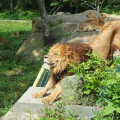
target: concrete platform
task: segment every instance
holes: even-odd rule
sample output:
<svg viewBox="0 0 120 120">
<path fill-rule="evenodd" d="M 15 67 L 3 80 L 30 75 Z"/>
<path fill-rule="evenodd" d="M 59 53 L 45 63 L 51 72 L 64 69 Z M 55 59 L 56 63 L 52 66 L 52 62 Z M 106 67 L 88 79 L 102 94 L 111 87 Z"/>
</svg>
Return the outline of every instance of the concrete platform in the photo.
<svg viewBox="0 0 120 120">
<path fill-rule="evenodd" d="M 38 99 L 32 98 L 31 94 L 37 91 L 39 91 L 44 88 L 40 87 L 30 87 L 23 95 L 13 106 L 1 120 L 40 120 L 39 117 L 39 115 L 43 113 L 45 108 L 47 107 L 41 102 L 41 98 Z M 66 112 L 65 116 L 69 116 L 69 112 L 68 111 L 70 111 L 77 114 L 76 119 L 76 120 L 80 120 L 81 118 L 85 118 L 82 120 L 89 120 L 94 116 L 92 111 L 95 111 L 95 108 L 93 107 L 89 107 L 77 105 L 68 105 L 66 106 L 65 107 L 65 108 L 67 112 Z M 53 105 L 48 106 L 53 108 L 57 105 L 53 104 L 55 105 Z"/>
</svg>

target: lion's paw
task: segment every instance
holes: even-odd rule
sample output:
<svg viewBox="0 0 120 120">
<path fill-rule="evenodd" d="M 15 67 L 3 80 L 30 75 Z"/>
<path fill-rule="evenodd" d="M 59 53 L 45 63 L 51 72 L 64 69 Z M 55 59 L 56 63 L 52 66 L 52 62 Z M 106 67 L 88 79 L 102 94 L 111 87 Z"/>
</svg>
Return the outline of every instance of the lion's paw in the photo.
<svg viewBox="0 0 120 120">
<path fill-rule="evenodd" d="M 39 98 L 43 96 L 45 94 L 39 93 L 33 93 L 32 96 L 34 98 Z"/>
<path fill-rule="evenodd" d="M 42 99 L 42 101 L 43 103 L 48 104 L 53 104 L 53 102 L 54 100 L 49 96 Z"/>
</svg>

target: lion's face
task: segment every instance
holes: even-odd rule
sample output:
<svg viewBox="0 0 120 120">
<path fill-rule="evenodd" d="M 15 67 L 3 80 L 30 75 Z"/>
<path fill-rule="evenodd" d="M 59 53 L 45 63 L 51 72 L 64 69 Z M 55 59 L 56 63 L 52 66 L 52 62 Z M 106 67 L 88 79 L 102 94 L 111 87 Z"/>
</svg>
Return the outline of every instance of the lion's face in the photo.
<svg viewBox="0 0 120 120">
<path fill-rule="evenodd" d="M 70 51 L 68 54 L 68 48 L 69 50 L 68 46 L 58 43 L 59 44 L 55 44 L 54 47 L 53 45 L 49 51 L 49 52 L 46 56 L 45 54 L 44 61 L 44 62 L 48 64 L 52 70 L 53 73 L 57 74 L 65 70 L 69 62 Z"/>
<path fill-rule="evenodd" d="M 56 45 L 55 43 L 54 47 L 53 45 L 49 51 L 50 52 L 46 55 L 45 55 L 44 59 L 44 63 L 46 63 L 50 66 L 51 70 L 54 74 L 58 74 L 65 70 L 67 67 L 69 62 L 72 62 L 73 64 L 73 52 L 70 47 L 71 46 L 69 46 L 66 44 L 57 43 Z"/>
<path fill-rule="evenodd" d="M 102 21 L 106 22 L 107 20 L 108 22 L 109 17 L 110 16 L 106 13 L 102 13 L 100 17 Z"/>
<path fill-rule="evenodd" d="M 92 18 L 97 18 L 94 13 L 90 12 L 86 15 L 87 19 Z"/>
</svg>

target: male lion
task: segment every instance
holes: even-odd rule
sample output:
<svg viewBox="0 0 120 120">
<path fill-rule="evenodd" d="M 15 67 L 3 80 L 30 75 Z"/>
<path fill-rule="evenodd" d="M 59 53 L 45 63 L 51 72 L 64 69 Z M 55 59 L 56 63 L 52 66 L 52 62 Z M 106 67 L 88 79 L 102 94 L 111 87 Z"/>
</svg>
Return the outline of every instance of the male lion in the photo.
<svg viewBox="0 0 120 120">
<path fill-rule="evenodd" d="M 75 64 L 79 62 L 85 62 L 90 58 L 85 54 L 89 51 L 95 53 L 95 54 L 100 53 L 101 53 L 101 56 L 98 57 L 101 59 L 111 59 L 115 50 L 118 49 L 120 50 L 120 21 L 118 20 L 110 22 L 109 22 L 105 24 L 101 31 L 89 44 L 77 43 L 59 43 L 52 46 L 49 52 L 44 58 L 44 62 L 48 64 L 50 67 L 51 75 L 49 80 L 45 87 L 40 92 L 36 93 L 33 94 L 33 97 L 37 98 L 41 97 L 47 93 L 47 91 L 56 86 L 56 87 L 51 94 L 43 99 L 43 102 L 47 103 L 52 104 L 54 101 L 59 95 L 61 91 L 60 83 L 63 77 L 67 75 L 69 75 L 72 73 L 68 73 L 69 65 L 69 63 L 71 63 Z"/>
<path fill-rule="evenodd" d="M 71 63 L 75 64 L 79 62 L 83 62 L 87 61 L 89 57 L 85 54 L 89 51 L 92 52 L 92 48 L 89 45 L 81 43 L 58 43 L 51 47 L 51 48 L 49 52 L 44 58 L 44 62 L 50 66 L 50 70 L 51 74 L 50 78 L 44 89 L 38 93 L 34 93 L 33 96 L 33 97 L 37 98 L 41 97 L 49 90 L 56 85 L 56 87 L 51 94 L 43 99 L 42 101 L 46 103 L 52 104 L 54 101 L 59 95 L 61 91 L 60 83 L 62 78 L 67 75 L 71 75 L 71 73 L 68 73 L 69 65 L 69 63 Z"/>
<path fill-rule="evenodd" d="M 99 16 L 101 17 L 96 18 L 98 17 L 94 18 L 96 17 L 91 18 L 87 18 L 87 19 L 84 23 L 80 24 L 79 29 L 84 30 L 82 31 L 87 31 L 100 30 L 108 19 L 109 19 L 109 15 L 105 13 L 103 13 Z"/>
</svg>

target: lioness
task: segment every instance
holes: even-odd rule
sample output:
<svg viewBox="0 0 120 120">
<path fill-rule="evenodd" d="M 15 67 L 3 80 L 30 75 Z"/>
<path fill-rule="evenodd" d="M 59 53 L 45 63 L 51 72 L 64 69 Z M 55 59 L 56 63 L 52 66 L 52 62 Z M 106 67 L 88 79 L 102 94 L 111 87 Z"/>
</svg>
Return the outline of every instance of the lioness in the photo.
<svg viewBox="0 0 120 120">
<path fill-rule="evenodd" d="M 95 18 L 96 17 L 92 18 L 89 19 L 89 17 L 84 23 L 80 24 L 79 29 L 84 30 L 82 31 L 87 31 L 100 30 L 108 19 L 109 19 L 109 15 L 105 13 L 103 13 L 99 16 L 101 17 Z"/>
<path fill-rule="evenodd" d="M 63 77 L 72 73 L 68 73 L 69 65 L 69 63 L 71 63 L 75 64 L 80 61 L 80 62 L 84 62 L 88 60 L 89 58 L 86 54 L 88 51 L 93 52 L 96 54 L 101 52 L 101 56 L 98 57 L 101 59 L 106 59 L 110 57 L 108 56 L 112 57 L 115 50 L 118 49 L 120 50 L 120 21 L 118 20 L 116 21 L 114 21 L 106 23 L 99 34 L 88 44 L 78 43 L 59 43 L 52 46 L 49 52 L 44 58 L 44 62 L 50 66 L 50 69 L 51 75 L 49 80 L 45 87 L 39 92 L 32 95 L 33 97 L 37 98 L 41 97 L 46 94 L 49 90 L 55 86 L 57 86 L 56 87 L 51 94 L 43 99 L 43 102 L 47 103 L 52 104 L 57 97 L 58 97 L 61 92 L 61 88 L 60 83 Z"/>
<path fill-rule="evenodd" d="M 95 15 L 94 13 L 90 12 L 86 15 L 86 22 L 88 22 L 95 19 L 98 19 Z"/>
</svg>

